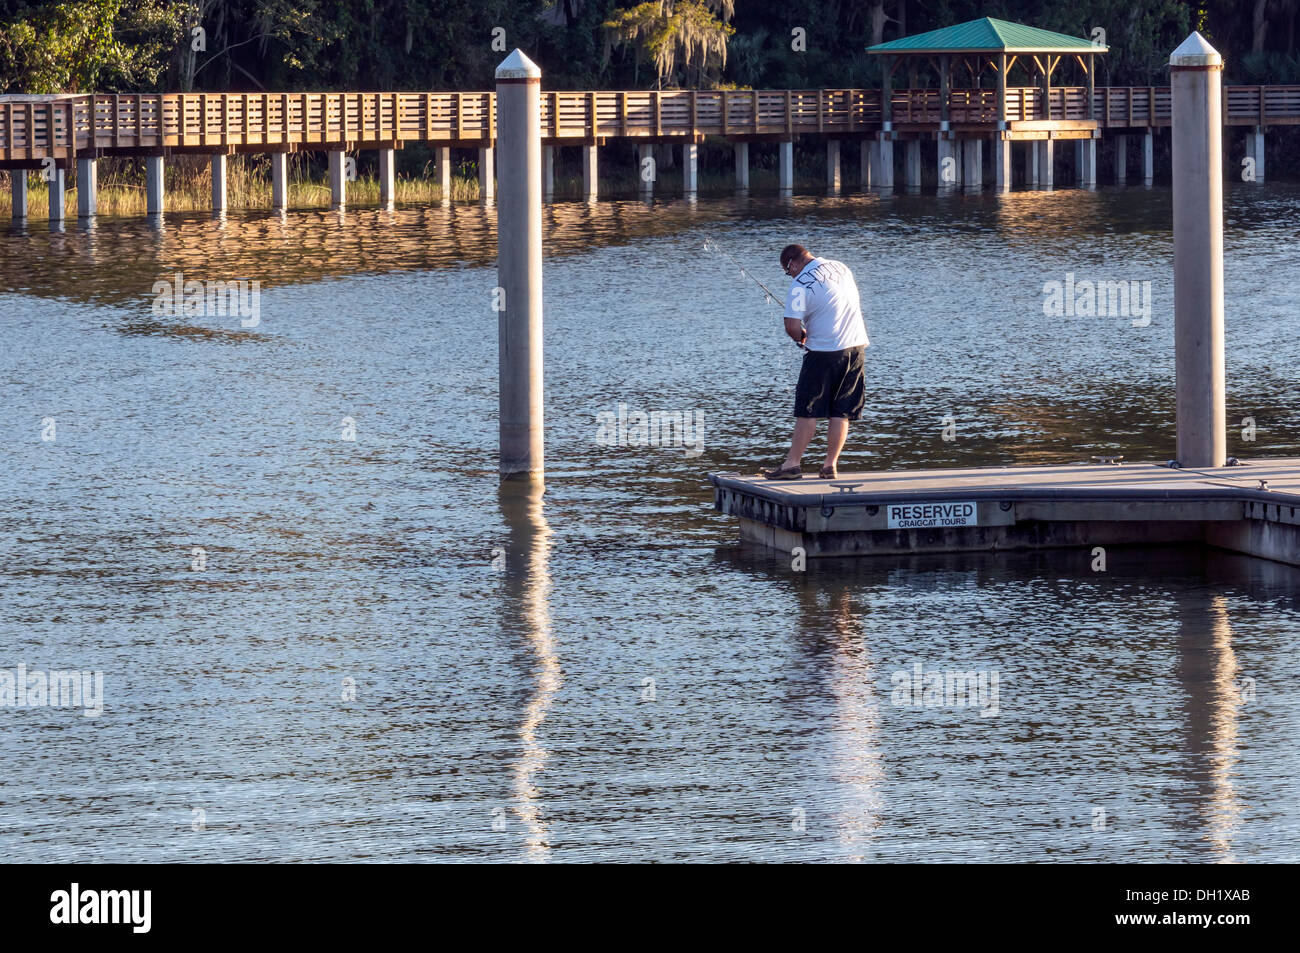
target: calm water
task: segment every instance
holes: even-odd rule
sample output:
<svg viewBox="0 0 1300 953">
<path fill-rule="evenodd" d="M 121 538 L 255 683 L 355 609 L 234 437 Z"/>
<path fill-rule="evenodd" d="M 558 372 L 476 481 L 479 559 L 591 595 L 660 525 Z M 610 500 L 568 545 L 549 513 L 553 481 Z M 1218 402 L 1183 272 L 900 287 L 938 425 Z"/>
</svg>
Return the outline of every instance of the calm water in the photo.
<svg viewBox="0 0 1300 953">
<path fill-rule="evenodd" d="M 1163 189 L 971 196 L 736 198 L 547 207 L 546 305 L 548 481 L 544 498 L 501 498 L 496 473 L 495 212 L 476 207 L 185 216 L 0 232 L 0 433 L 5 517 L 0 525 L 0 669 L 103 671 L 103 715 L 39 706 L 0 708 L 0 855 L 12 860 L 926 860 L 1296 861 L 1300 856 L 1299 569 L 1199 550 L 1112 550 L 1102 574 L 1085 551 L 813 562 L 800 574 L 786 558 L 739 548 L 735 523 L 715 513 L 705 473 L 773 465 L 784 451 L 799 354 L 780 332 L 779 312 L 725 258 L 702 247 L 710 236 L 776 287 L 778 248 L 794 239 L 851 265 L 865 296 L 870 334 L 868 411 L 852 431 L 841 469 L 1080 461 L 1099 451 L 1155 460 L 1174 455 L 1170 194 Z M 1296 306 L 1300 188 L 1273 184 L 1230 189 L 1227 242 L 1228 418 L 1255 417 L 1257 440 L 1230 439 L 1237 456 L 1300 455 L 1300 315 Z M 237 316 L 155 315 L 153 284 L 180 272 L 189 280 L 260 280 L 260 325 L 245 328 Z M 1151 318 L 1044 315 L 1044 282 L 1078 280 L 1150 281 Z M 627 409 L 702 414 L 703 450 L 600 445 L 596 414 Z M 925 671 L 975 671 L 999 678 L 996 709 L 899 705 L 893 687 L 920 663 Z M 955 418 L 957 440 L 941 439 L 944 415 Z"/>
</svg>

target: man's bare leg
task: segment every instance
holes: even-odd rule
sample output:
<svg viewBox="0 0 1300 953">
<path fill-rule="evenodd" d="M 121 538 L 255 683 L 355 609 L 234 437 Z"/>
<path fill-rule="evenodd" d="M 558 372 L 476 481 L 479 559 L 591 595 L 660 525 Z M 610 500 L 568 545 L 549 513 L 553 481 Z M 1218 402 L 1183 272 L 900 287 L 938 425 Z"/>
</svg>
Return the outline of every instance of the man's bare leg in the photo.
<svg viewBox="0 0 1300 953">
<path fill-rule="evenodd" d="M 782 469 L 789 469 L 800 465 L 801 460 L 816 432 L 817 418 L 797 418 L 790 450 L 782 465 Z"/>
<path fill-rule="evenodd" d="M 847 418 L 832 418 L 828 419 L 827 451 L 824 466 L 836 468 L 839 456 L 846 441 L 849 422 Z"/>
</svg>

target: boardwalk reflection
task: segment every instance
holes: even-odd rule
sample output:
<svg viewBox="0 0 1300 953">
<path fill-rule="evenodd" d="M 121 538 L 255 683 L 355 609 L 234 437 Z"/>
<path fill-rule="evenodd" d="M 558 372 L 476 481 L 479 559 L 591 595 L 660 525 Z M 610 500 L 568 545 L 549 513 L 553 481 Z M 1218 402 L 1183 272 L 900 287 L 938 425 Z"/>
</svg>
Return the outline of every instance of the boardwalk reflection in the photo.
<svg viewBox="0 0 1300 953">
<path fill-rule="evenodd" d="M 543 488 L 539 485 L 503 483 L 499 501 L 508 532 L 504 556 L 504 629 L 522 632 L 536 661 L 532 669 L 533 693 L 525 708 L 519 730 L 521 753 L 513 768 L 514 812 L 525 827 L 528 858 L 541 861 L 549 858 L 550 845 L 539 775 L 545 768 L 549 755 L 542 738 L 542 727 L 554 697 L 564 681 L 553 635 L 549 602 L 551 587 L 549 560 L 552 533 L 544 516 Z"/>
<path fill-rule="evenodd" d="M 234 210 L 217 215 L 195 212 L 116 219 L 81 219 L 65 233 L 16 225 L 0 233 L 0 286 L 32 294 L 125 305 L 139 300 L 159 275 L 182 271 L 199 280 L 226 280 L 235 275 L 259 280 L 264 290 L 366 272 L 438 270 L 464 265 L 493 266 L 496 260 L 496 207 L 479 203 L 444 203 L 432 206 L 368 207 L 250 211 Z M 729 219 L 737 209 L 730 201 L 703 204 L 656 197 L 648 205 L 636 200 L 597 203 L 559 202 L 543 207 L 544 240 L 547 256 L 586 254 L 595 246 L 625 244 L 646 236 L 669 236 L 697 225 Z"/>
</svg>

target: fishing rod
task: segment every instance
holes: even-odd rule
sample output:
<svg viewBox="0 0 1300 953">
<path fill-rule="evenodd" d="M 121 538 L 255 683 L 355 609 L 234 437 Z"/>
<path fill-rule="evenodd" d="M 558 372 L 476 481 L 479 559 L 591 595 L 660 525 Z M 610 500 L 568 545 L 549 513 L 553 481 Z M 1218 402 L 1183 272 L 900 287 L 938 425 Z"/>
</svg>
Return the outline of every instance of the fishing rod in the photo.
<svg viewBox="0 0 1300 953">
<path fill-rule="evenodd" d="M 706 239 L 704 245 L 705 251 L 715 251 L 725 256 L 737 267 L 742 275 L 751 279 L 765 292 L 769 299 L 774 300 L 784 309 L 785 303 L 761 281 L 751 273 L 713 239 Z"/>
<path fill-rule="evenodd" d="M 769 301 L 775 301 L 784 309 L 785 305 L 784 301 L 771 291 L 767 286 L 740 263 L 714 239 L 705 239 L 704 246 L 705 251 L 714 251 L 723 255 L 738 268 L 742 276 L 748 277 L 763 290 Z M 804 350 L 808 350 L 804 344 L 796 342 L 797 346 Z"/>
</svg>

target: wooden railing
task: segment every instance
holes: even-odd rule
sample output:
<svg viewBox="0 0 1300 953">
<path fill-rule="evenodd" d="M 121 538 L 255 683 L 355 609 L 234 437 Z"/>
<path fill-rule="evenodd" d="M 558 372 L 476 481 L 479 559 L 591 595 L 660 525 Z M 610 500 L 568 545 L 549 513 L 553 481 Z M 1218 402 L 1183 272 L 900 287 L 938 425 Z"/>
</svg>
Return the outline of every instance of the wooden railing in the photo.
<svg viewBox="0 0 1300 953">
<path fill-rule="evenodd" d="M 1225 90 L 1225 124 L 1262 125 L 1268 124 L 1289 125 L 1300 124 L 1300 86 L 1227 86 Z"/>
<path fill-rule="evenodd" d="M 1096 90 L 1094 96 L 1094 115 L 1102 126 L 1146 126 L 1169 125 L 1171 118 L 1171 92 L 1169 87 L 1107 87 Z"/>
<path fill-rule="evenodd" d="M 154 150 L 266 150 L 396 147 L 411 141 L 466 147 L 491 143 L 495 119 L 495 98 L 491 92 L 383 93 L 213 93 L 117 95 L 99 94 L 48 99 L 0 98 L 0 161 L 33 163 L 49 156 L 62 161 L 91 150 L 137 154 Z M 881 127 L 881 91 L 868 89 L 543 92 L 541 132 L 548 143 L 592 141 L 615 137 L 682 138 L 872 133 Z M 1170 123 L 1169 87 L 1101 87 L 1093 91 L 1093 115 L 1104 128 L 1161 126 Z M 1300 86 L 1232 86 L 1224 88 L 1224 122 L 1231 125 L 1300 124 Z M 1007 89 L 1005 120 L 1087 120 L 1087 90 L 1083 87 L 1050 88 L 1048 117 L 1042 115 L 1042 91 L 1034 86 Z M 941 120 L 940 92 L 934 88 L 891 91 L 891 119 L 896 126 L 934 126 Z M 989 124 L 999 119 L 995 89 L 955 89 L 949 95 L 949 120 L 955 124 Z"/>
<path fill-rule="evenodd" d="M 22 102 L 0 101 L 0 160 L 35 162 L 43 158 L 68 159 L 75 153 L 73 100 L 51 100 L 43 102 Z"/>
</svg>

